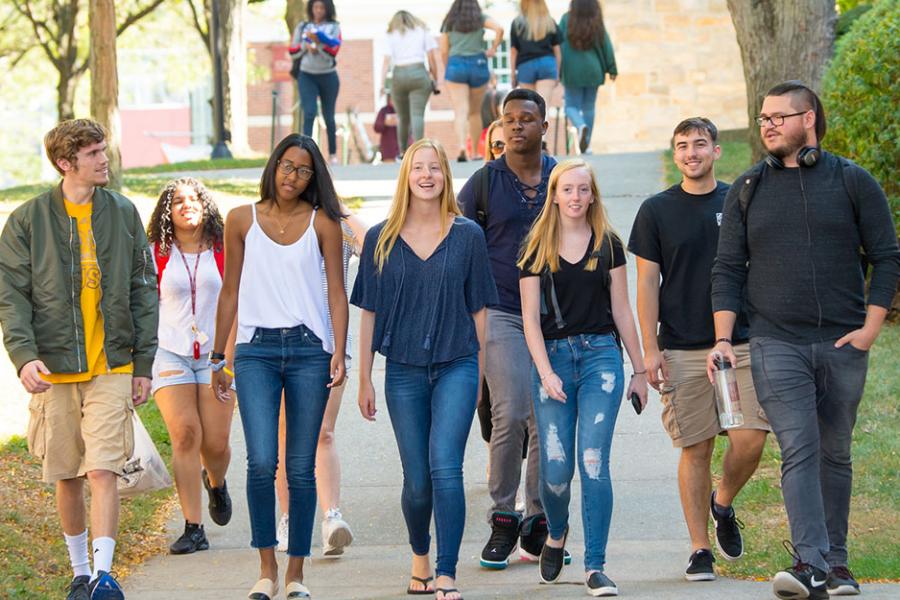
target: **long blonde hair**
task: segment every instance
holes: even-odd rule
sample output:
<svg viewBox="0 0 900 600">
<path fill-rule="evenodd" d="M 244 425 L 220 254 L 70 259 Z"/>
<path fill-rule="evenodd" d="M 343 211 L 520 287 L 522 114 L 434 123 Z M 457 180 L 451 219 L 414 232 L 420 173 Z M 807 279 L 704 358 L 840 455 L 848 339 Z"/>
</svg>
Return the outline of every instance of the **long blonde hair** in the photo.
<svg viewBox="0 0 900 600">
<path fill-rule="evenodd" d="M 551 272 L 559 271 L 560 216 L 558 203 L 553 202 L 561 175 L 571 170 L 584 168 L 590 175 L 593 202 L 589 205 L 586 215 L 586 219 L 592 230 L 594 237 L 594 245 L 585 267 L 586 271 L 595 271 L 604 241 L 608 240 L 611 245 L 618 236 L 612 228 L 600 195 L 594 172 L 584 160 L 576 158 L 563 161 L 556 165 L 550 175 L 546 200 L 539 216 L 532 226 L 523 243 L 523 249 L 517 265 L 520 269 L 528 268 L 530 272 L 538 274 L 548 267 Z M 610 254 L 610 267 L 614 257 Z"/>
<path fill-rule="evenodd" d="M 449 163 L 445 150 L 437 140 L 425 138 L 417 141 L 405 151 L 400 168 L 395 195 L 386 221 L 378 237 L 374 252 L 374 259 L 379 274 L 383 269 L 384 265 L 405 223 L 411 195 L 409 187 L 409 176 L 416 153 L 421 149 L 431 148 L 437 153 L 440 166 L 444 179 L 443 188 L 440 199 L 441 207 L 441 237 L 446 233 L 452 216 L 461 215 L 454 193 Z"/>
<path fill-rule="evenodd" d="M 524 31 L 520 31 L 526 39 L 536 41 L 541 40 L 557 28 L 555 21 L 550 15 L 549 10 L 546 4 L 545 0 L 520 0 L 520 9 L 523 19 Z"/>
<path fill-rule="evenodd" d="M 388 25 L 388 33 L 396 31 L 402 34 L 409 30 L 413 30 L 420 28 L 424 30 L 428 29 L 424 21 L 416 17 L 406 10 L 399 10 L 392 17 Z"/>
</svg>

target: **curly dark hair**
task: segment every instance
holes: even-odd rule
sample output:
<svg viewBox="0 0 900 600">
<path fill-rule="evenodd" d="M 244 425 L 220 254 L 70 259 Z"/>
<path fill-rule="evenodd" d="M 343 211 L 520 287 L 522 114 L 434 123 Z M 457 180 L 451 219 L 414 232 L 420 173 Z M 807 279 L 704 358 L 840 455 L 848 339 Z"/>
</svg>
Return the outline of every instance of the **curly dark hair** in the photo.
<svg viewBox="0 0 900 600">
<path fill-rule="evenodd" d="M 160 253 L 167 256 L 174 238 L 174 229 L 172 219 L 172 203 L 176 189 L 180 186 L 192 187 L 203 206 L 203 217 L 202 224 L 205 241 L 214 249 L 221 250 L 223 245 L 224 233 L 223 219 L 216 204 L 207 188 L 199 181 L 191 177 L 185 177 L 169 181 L 162 190 L 147 227 L 147 236 L 150 243 L 159 243 Z"/>
<path fill-rule="evenodd" d="M 601 6 L 599 0 L 572 0 L 570 4 L 567 28 L 567 36 L 572 47 L 577 50 L 589 50 L 596 44 L 602 44 L 604 36 L 604 24 Z"/>
<path fill-rule="evenodd" d="M 441 31 L 454 31 L 465 33 L 475 31 L 483 26 L 482 13 L 481 7 L 476 0 L 454 0 L 446 16 L 442 23 Z"/>
</svg>

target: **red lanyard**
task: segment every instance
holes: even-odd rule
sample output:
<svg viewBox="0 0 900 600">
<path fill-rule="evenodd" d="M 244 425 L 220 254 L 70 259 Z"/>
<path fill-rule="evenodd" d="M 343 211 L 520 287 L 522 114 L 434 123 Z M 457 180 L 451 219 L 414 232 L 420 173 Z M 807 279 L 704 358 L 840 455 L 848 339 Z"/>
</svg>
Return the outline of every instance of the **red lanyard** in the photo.
<svg viewBox="0 0 900 600">
<path fill-rule="evenodd" d="M 201 253 L 197 252 L 193 274 L 191 272 L 186 258 L 179 246 L 179 253 L 181 257 L 189 278 L 191 294 L 192 324 L 191 328 L 194 337 L 193 348 L 193 358 L 197 361 L 200 357 L 200 344 L 197 338 L 196 313 L 196 303 L 197 287 L 196 283 L 199 263 Z"/>
</svg>

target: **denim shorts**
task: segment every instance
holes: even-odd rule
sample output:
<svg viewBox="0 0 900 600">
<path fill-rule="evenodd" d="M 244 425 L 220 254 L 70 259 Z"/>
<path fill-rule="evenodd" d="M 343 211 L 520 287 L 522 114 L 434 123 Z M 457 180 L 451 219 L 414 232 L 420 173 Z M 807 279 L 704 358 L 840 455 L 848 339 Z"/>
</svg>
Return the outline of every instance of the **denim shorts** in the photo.
<svg viewBox="0 0 900 600">
<path fill-rule="evenodd" d="M 151 392 L 155 392 L 163 387 L 186 384 L 209 385 L 211 381 L 211 370 L 207 363 L 207 356 L 203 355 L 195 360 L 191 355 L 180 355 L 159 347 L 155 357 L 152 369 L 152 377 Z"/>
<path fill-rule="evenodd" d="M 488 68 L 487 59 L 484 54 L 467 56 L 450 56 L 448 62 L 445 73 L 445 80 L 455 83 L 466 84 L 472 88 L 477 88 L 485 85 L 490 80 L 490 72 Z"/>
<path fill-rule="evenodd" d="M 517 79 L 519 83 L 531 84 L 541 80 L 554 80 L 558 79 L 558 72 L 556 60 L 553 55 L 549 55 L 529 60 L 516 66 Z"/>
</svg>

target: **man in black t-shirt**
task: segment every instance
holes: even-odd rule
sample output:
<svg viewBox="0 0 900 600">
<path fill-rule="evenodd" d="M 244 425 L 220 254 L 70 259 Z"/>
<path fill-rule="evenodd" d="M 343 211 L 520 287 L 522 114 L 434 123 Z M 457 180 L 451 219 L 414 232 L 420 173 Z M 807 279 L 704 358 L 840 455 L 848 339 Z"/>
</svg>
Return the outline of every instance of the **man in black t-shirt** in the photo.
<svg viewBox="0 0 900 600">
<path fill-rule="evenodd" d="M 693 550 L 684 575 L 690 582 L 715 579 L 714 561 L 707 529 L 709 514 L 714 518 L 718 551 L 729 561 L 743 556 L 743 541 L 731 501 L 756 470 L 769 426 L 764 413 L 758 404 L 751 376 L 746 321 L 740 322 L 735 334 L 735 351 L 739 356 L 736 370 L 743 424 L 726 430 L 719 424 L 713 387 L 707 378 L 705 357 L 716 341 L 711 304 L 711 270 L 715 259 L 724 201 L 729 186 L 715 179 L 714 164 L 721 154 L 714 123 L 700 116 L 679 122 L 672 139 L 674 163 L 682 174 L 682 182 L 646 200 L 638 211 L 632 230 L 628 249 L 636 255 L 638 275 L 637 304 L 649 381 L 661 394 L 663 423 L 675 446 L 682 449 L 678 471 L 679 491 Z M 723 477 L 717 489 L 712 491 L 710 467 L 716 436 L 727 431 L 730 444 L 723 460 Z"/>
</svg>

